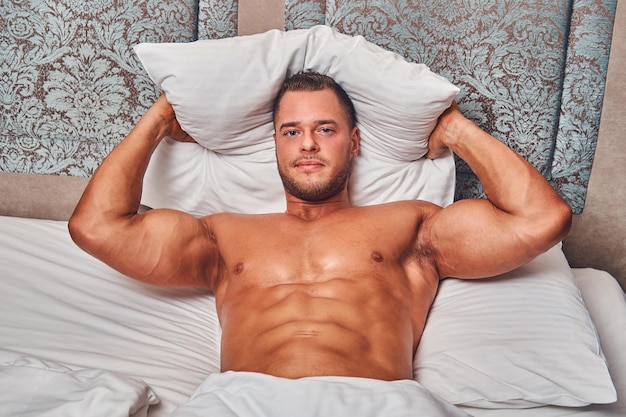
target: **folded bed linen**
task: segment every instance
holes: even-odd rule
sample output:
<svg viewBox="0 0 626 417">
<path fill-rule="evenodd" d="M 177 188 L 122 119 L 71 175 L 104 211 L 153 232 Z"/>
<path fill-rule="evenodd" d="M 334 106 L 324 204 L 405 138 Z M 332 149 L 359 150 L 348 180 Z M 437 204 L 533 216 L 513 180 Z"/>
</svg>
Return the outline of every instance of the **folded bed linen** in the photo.
<svg viewBox="0 0 626 417">
<path fill-rule="evenodd" d="M 469 415 L 428 391 L 415 381 L 411 380 L 386 381 L 364 378 L 328 376 L 293 379 L 282 378 L 253 372 L 230 372 L 211 374 L 197 390 L 188 402 L 175 411 L 171 417 L 202 417 L 209 415 L 224 417 L 305 417 L 309 416 L 340 417 L 350 416 L 369 417 L 379 416 L 392 417 L 468 417 Z"/>
<path fill-rule="evenodd" d="M 10 363 L 0 364 L 0 416 L 23 417 L 143 417 L 147 416 L 148 407 L 160 401 L 144 381 L 121 374 L 99 369 L 73 370 L 60 363 L 41 360 L 37 358 L 23 356 Z"/>
</svg>

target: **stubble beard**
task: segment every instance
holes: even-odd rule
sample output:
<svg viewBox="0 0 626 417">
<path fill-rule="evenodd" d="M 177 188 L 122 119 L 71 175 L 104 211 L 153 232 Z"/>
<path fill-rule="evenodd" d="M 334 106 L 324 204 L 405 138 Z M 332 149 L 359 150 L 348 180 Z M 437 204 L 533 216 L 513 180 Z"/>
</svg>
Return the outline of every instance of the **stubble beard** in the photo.
<svg viewBox="0 0 626 417">
<path fill-rule="evenodd" d="M 346 161 L 334 175 L 328 181 L 317 181 L 309 180 L 305 182 L 299 182 L 289 175 L 286 169 L 283 168 L 279 162 L 278 166 L 278 170 L 285 190 L 291 195 L 301 200 L 309 202 L 320 202 L 331 198 L 342 192 L 346 185 L 350 175 L 351 167 L 350 161 Z M 293 168 L 296 164 L 296 160 L 288 164 Z"/>
</svg>

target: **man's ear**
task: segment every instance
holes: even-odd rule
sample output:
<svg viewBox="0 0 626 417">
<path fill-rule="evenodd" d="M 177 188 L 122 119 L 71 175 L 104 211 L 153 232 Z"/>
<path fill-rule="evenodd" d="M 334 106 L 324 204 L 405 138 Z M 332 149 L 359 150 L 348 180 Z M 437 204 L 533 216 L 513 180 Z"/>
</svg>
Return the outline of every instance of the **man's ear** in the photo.
<svg viewBox="0 0 626 417">
<path fill-rule="evenodd" d="M 354 158 L 358 153 L 360 146 L 360 133 L 359 128 L 355 126 L 352 130 L 350 135 L 352 144 L 352 149 L 351 153 Z"/>
</svg>

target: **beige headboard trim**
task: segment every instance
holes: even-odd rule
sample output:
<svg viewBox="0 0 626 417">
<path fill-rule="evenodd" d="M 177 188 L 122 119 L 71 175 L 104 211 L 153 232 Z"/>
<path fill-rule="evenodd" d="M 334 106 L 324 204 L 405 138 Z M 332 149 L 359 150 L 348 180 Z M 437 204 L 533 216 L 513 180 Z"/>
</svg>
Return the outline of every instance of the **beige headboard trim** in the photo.
<svg viewBox="0 0 626 417">
<path fill-rule="evenodd" d="M 564 250 L 572 267 L 592 267 L 605 270 L 615 276 L 626 291 L 626 223 L 624 213 L 626 202 L 626 178 L 624 167 L 626 167 L 626 149 L 625 145 L 626 120 L 624 116 L 624 104 L 626 100 L 626 2 L 618 2 L 608 69 L 607 81 L 596 152 L 589 182 L 587 198 L 583 214 L 574 218 L 574 222 L 570 236 L 564 242 Z"/>
<path fill-rule="evenodd" d="M 49 175 L 9 173 L 0 172 L 0 215 L 58 220 L 68 220 L 89 180 L 85 178 Z"/>
<path fill-rule="evenodd" d="M 246 35 L 264 32 L 271 29 L 278 29 L 283 30 L 285 25 L 285 4 L 284 0 L 238 0 L 238 35 Z"/>
</svg>

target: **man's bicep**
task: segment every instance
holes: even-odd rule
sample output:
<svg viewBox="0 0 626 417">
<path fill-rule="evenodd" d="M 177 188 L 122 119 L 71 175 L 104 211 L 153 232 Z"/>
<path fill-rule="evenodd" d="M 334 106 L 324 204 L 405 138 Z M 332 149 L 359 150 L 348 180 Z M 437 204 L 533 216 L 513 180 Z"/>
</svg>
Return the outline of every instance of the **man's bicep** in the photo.
<svg viewBox="0 0 626 417">
<path fill-rule="evenodd" d="M 520 232 L 524 227 L 519 219 L 494 207 L 487 199 L 468 199 L 459 201 L 439 211 L 424 222 L 424 244 L 429 246 L 441 278 L 451 277 L 462 278 L 482 278 L 498 275 L 522 265 L 538 254 L 533 252 Z"/>
<path fill-rule="evenodd" d="M 117 270 L 135 279 L 154 285 L 172 287 L 194 287 L 211 288 L 218 263 L 218 253 L 217 248 L 206 223 L 188 214 L 173 210 L 157 209 L 141 215 L 135 215 L 126 226 L 122 225 L 119 235 L 123 242 L 120 253 L 112 253 L 108 263 Z"/>
</svg>

